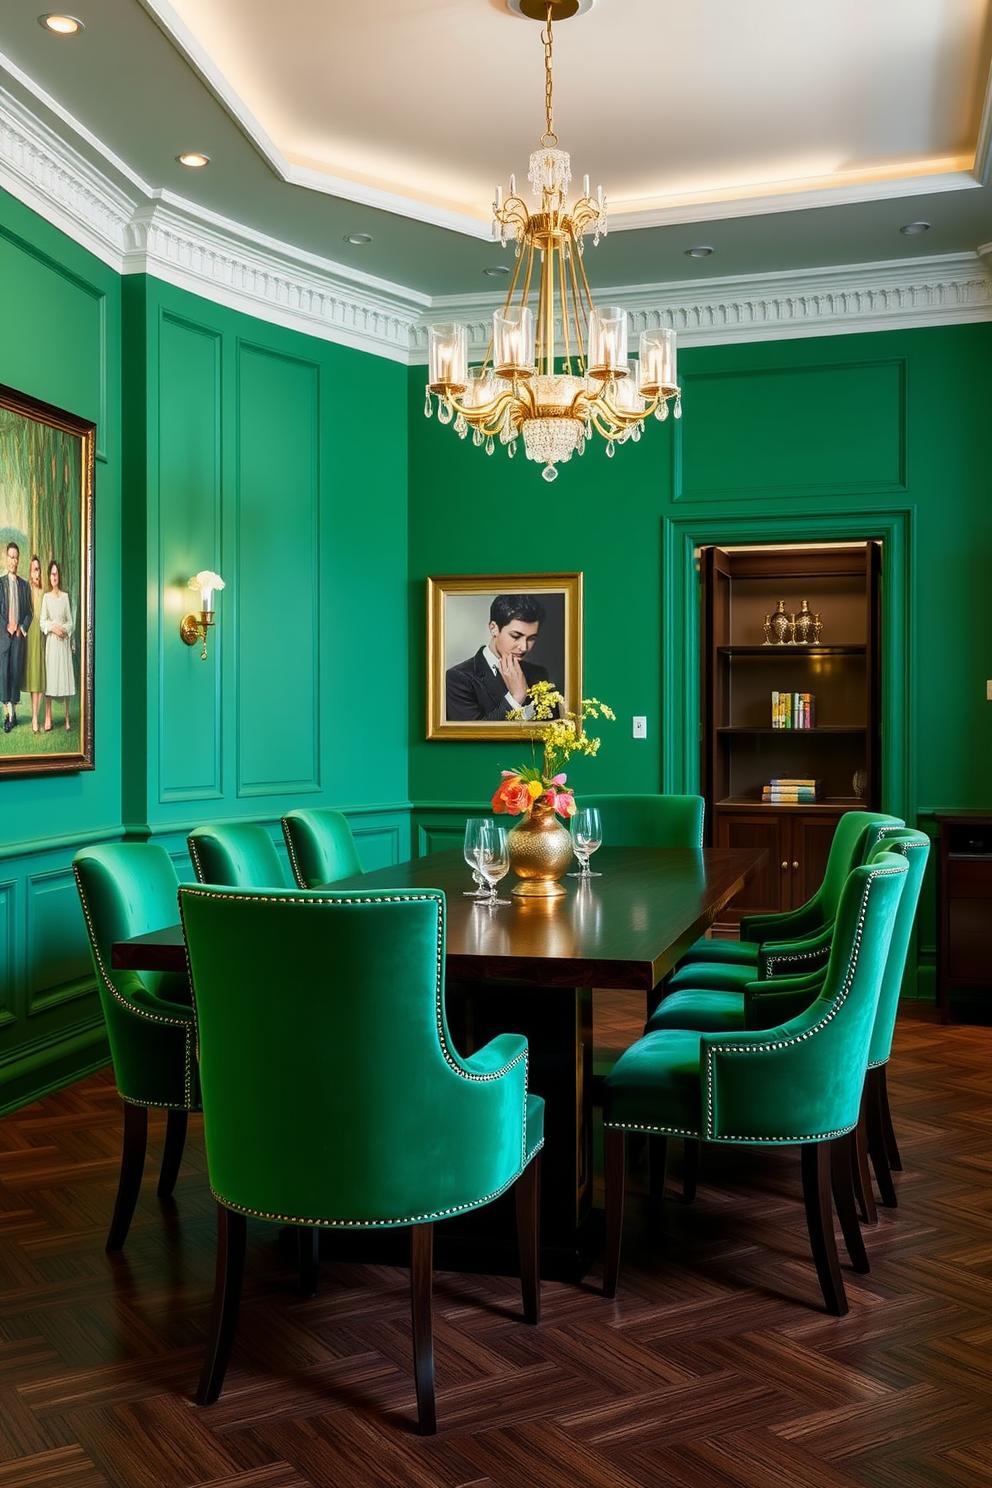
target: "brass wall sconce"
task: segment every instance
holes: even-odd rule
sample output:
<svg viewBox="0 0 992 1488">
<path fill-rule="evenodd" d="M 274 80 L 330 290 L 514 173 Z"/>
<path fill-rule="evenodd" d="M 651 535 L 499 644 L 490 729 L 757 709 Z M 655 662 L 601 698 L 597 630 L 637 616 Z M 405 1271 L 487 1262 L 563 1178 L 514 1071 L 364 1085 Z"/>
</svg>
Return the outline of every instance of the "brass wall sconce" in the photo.
<svg viewBox="0 0 992 1488">
<path fill-rule="evenodd" d="M 198 641 L 202 642 L 201 660 L 207 658 L 207 639 L 208 629 L 214 625 L 214 607 L 213 594 L 215 590 L 223 590 L 226 584 L 217 573 L 210 571 L 201 571 L 189 580 L 188 587 L 200 593 L 201 608 L 199 613 L 192 612 L 184 616 L 180 623 L 180 634 L 184 643 L 189 646 L 195 645 Z"/>
</svg>

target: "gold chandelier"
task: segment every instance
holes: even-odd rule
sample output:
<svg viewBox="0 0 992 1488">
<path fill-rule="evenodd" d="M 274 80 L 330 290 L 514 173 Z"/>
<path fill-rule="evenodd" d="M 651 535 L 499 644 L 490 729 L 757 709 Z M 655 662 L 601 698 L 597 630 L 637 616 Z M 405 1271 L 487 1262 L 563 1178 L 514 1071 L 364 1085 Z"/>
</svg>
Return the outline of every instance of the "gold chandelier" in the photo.
<svg viewBox="0 0 992 1488">
<path fill-rule="evenodd" d="M 527 458 L 544 464 L 543 478 L 554 481 L 558 463 L 582 453 L 594 430 L 607 441 L 606 454 L 612 456 L 617 444 L 639 439 L 649 415 L 664 421 L 674 398 L 674 416 L 681 417 L 680 390 L 677 384 L 675 332 L 667 327 L 642 331 L 637 360 L 628 360 L 627 312 L 622 307 L 595 308 L 583 266 L 584 236 L 592 231 L 594 247 L 607 232 L 606 200 L 601 187 L 592 199 L 586 175 L 582 195 L 570 209 L 566 198 L 571 178 L 569 153 L 558 148 L 553 115 L 553 13 L 562 0 L 548 0 L 544 30 L 546 131 L 530 159 L 529 180 L 541 207 L 532 213 L 517 192 L 513 175 L 506 200 L 499 185 L 495 190 L 493 234 L 505 246 L 509 235 L 516 237 L 516 264 L 504 307 L 494 313 L 492 339 L 481 367 L 468 367 L 468 329 L 459 323 L 428 325 L 429 376 L 425 412 L 430 418 L 436 396 L 438 419 L 464 438 L 471 428 L 474 443 L 492 454 L 497 438 L 511 457 L 522 434 Z M 536 313 L 530 302 L 536 284 Z"/>
</svg>

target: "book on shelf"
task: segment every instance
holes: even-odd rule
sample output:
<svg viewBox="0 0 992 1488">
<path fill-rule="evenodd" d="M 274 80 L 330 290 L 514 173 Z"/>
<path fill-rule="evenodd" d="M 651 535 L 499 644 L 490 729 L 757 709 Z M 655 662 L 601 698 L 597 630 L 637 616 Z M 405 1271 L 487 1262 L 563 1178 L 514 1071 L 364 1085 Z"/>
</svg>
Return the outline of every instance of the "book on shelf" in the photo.
<svg viewBox="0 0 992 1488">
<path fill-rule="evenodd" d="M 772 727 L 776 729 L 806 729 L 815 727 L 816 719 L 816 702 L 815 695 L 805 692 L 788 692 L 772 691 L 771 696 L 771 707 Z"/>
<path fill-rule="evenodd" d="M 808 804 L 815 803 L 819 798 L 819 785 L 786 787 L 777 787 L 773 785 L 764 785 L 762 789 L 762 802 L 768 804 Z"/>
<path fill-rule="evenodd" d="M 821 784 L 821 780 L 811 777 L 772 777 L 768 783 L 768 787 L 775 789 L 794 789 L 802 787 L 814 788 L 819 791 Z"/>
</svg>

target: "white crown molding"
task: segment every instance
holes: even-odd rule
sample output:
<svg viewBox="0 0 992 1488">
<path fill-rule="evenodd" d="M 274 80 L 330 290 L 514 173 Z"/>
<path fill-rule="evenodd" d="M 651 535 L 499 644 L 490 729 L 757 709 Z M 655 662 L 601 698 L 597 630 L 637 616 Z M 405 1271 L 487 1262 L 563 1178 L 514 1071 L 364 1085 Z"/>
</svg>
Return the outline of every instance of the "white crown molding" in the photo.
<svg viewBox="0 0 992 1488">
<path fill-rule="evenodd" d="M 151 190 L 52 101 L 39 95 L 37 101 L 83 144 L 102 155 L 106 169 L 97 166 L 11 92 L 0 87 L 0 186 L 120 273 L 148 273 L 202 297 L 265 320 L 396 361 L 417 365 L 426 361 L 426 324 L 432 320 L 457 318 L 468 323 L 475 357 L 485 354 L 493 310 L 503 303 L 503 295 L 430 298 L 399 285 L 376 279 L 268 237 L 169 194 Z M 655 325 L 674 325 L 683 345 L 706 345 L 992 320 L 992 244 L 984 244 L 975 253 L 769 275 L 623 287 L 599 292 L 601 302 L 622 304 L 631 312 L 633 332 Z M 17 84 L 30 88 L 30 81 L 0 59 Z"/>
<path fill-rule="evenodd" d="M 901 329 L 992 320 L 992 243 L 975 253 L 733 278 L 606 288 L 597 292 L 597 300 L 627 308 L 634 345 L 641 330 L 662 326 L 676 329 L 681 347 Z M 490 340 L 493 309 L 501 308 L 505 297 L 455 296 L 435 301 L 419 326 L 411 361 L 426 363 L 427 320 L 460 321 L 468 325 L 471 358 L 482 358 Z"/>
</svg>

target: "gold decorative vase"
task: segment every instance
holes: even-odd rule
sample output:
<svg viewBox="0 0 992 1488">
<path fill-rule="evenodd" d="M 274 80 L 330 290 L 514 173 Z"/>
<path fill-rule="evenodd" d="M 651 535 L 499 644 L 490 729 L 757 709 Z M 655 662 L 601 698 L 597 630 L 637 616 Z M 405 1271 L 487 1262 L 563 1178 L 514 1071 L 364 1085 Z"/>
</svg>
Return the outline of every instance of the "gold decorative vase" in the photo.
<svg viewBox="0 0 992 1488">
<path fill-rule="evenodd" d="M 559 881 L 564 874 L 573 855 L 570 832 L 561 824 L 550 804 L 539 802 L 532 807 L 529 815 L 508 833 L 510 867 L 520 881 L 512 890 L 513 895 L 522 897 L 549 898 L 563 896 L 566 891 Z"/>
</svg>

